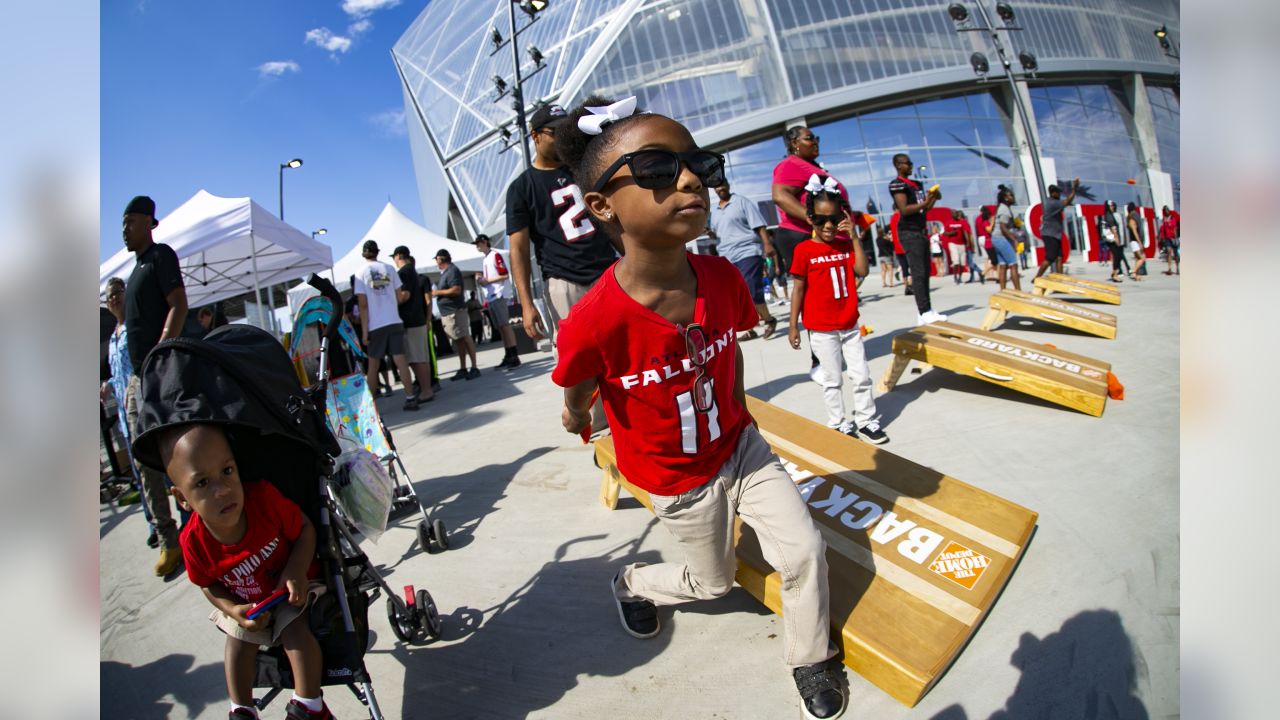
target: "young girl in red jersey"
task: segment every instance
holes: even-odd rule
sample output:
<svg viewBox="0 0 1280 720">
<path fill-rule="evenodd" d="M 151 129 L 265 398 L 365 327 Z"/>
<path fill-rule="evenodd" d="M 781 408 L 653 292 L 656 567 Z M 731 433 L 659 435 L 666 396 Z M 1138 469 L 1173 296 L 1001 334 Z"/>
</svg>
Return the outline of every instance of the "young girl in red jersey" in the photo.
<svg viewBox="0 0 1280 720">
<path fill-rule="evenodd" d="M 814 174 L 806 187 L 806 209 L 813 228 L 813 237 L 797 245 L 791 267 L 793 286 L 789 339 L 793 349 L 801 346 L 799 329 L 801 314 L 809 335 L 811 351 L 818 358 L 820 370 L 817 376 L 828 412 L 828 427 L 877 445 L 889 441 L 877 420 L 870 373 L 860 332 L 856 280 L 868 274 L 868 262 L 861 244 L 837 237 L 837 233 L 847 234 L 852 227 L 851 213 L 841 195 L 824 186 L 822 178 Z M 853 422 L 847 420 L 842 388 L 842 359 L 853 387 L 854 409 Z"/>
<path fill-rule="evenodd" d="M 634 484 L 650 493 L 655 514 L 682 546 L 684 562 L 626 565 L 611 579 L 611 592 L 625 631 L 644 639 L 660 631 L 656 606 L 720 597 L 732 589 L 736 567 L 733 546 L 734 514 L 740 515 L 762 538 L 766 559 L 782 574 L 785 661 L 792 669 L 807 718 L 838 718 L 846 706 L 844 674 L 830 642 L 826 546 L 800 494 L 747 413 L 737 333 L 754 328 L 759 318 L 741 274 L 724 258 L 688 254 L 684 245 L 701 233 L 707 222 L 709 188 L 724 182 L 723 157 L 699 148 L 682 124 L 657 114 L 636 113 L 634 97 L 614 103 L 593 96 L 569 116 L 557 135 L 557 150 L 584 190 L 587 207 L 599 227 L 622 239 L 626 255 L 608 269 L 562 323 L 553 380 L 566 389 L 562 420 L 566 430 L 577 434 L 589 425 L 592 393 L 598 390 L 613 433 L 619 470 Z"/>
</svg>

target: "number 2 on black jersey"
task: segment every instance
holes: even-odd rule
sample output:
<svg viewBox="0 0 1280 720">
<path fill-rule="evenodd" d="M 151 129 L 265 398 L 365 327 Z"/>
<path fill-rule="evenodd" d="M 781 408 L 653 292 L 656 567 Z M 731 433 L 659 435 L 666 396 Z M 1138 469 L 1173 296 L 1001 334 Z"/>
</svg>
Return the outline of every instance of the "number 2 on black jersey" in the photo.
<svg viewBox="0 0 1280 720">
<path fill-rule="evenodd" d="M 714 380 L 710 380 L 706 386 L 711 396 L 711 405 L 709 411 L 705 414 L 697 412 L 693 401 L 692 389 L 675 396 L 681 423 L 682 443 L 682 451 L 687 454 L 695 454 L 698 450 L 698 427 L 700 415 L 707 418 L 707 436 L 705 445 L 718 439 L 721 434 L 718 418 L 718 406 L 715 401 Z"/>
<path fill-rule="evenodd" d="M 576 184 L 571 184 L 554 190 L 551 194 L 554 206 L 558 208 L 568 204 L 568 208 L 563 211 L 559 217 L 558 221 L 567 242 L 572 243 L 581 238 L 590 235 L 594 232 L 594 227 L 588 217 L 584 199 L 580 190 Z"/>
</svg>

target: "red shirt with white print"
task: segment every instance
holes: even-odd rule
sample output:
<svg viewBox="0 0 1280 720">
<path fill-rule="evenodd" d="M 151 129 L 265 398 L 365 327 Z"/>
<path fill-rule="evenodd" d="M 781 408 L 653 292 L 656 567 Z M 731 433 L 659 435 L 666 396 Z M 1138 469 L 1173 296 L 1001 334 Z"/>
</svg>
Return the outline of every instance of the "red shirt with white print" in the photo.
<svg viewBox="0 0 1280 720">
<path fill-rule="evenodd" d="M 802 321 L 806 329 L 816 331 L 848 330 L 857 326 L 859 315 L 854 269 L 856 257 L 852 243 L 847 240 L 836 239 L 828 244 L 809 238 L 795 247 L 790 274 L 805 281 L 805 290 L 801 312 Z"/>
<path fill-rule="evenodd" d="M 245 603 L 257 603 L 275 591 L 287 563 L 292 547 L 302 531 L 302 513 L 297 505 L 283 496 L 272 483 L 262 480 L 244 484 L 244 511 L 247 516 L 247 530 L 239 543 L 224 545 L 213 536 L 198 515 L 193 515 L 180 534 L 180 544 L 188 577 L 196 586 L 207 587 L 220 583 Z"/>
<path fill-rule="evenodd" d="M 713 403 L 708 413 L 697 413 L 692 399 L 697 371 L 688 356 L 683 329 L 631 298 L 618 284 L 612 265 L 560 325 L 557 335 L 558 362 L 551 377 L 555 383 L 568 388 L 595 377 L 614 439 L 618 467 L 631 483 L 653 494 L 668 496 L 688 491 L 710 480 L 735 450 L 740 433 L 751 420 L 745 408 L 735 397 L 737 333 L 752 329 L 760 320 L 740 271 L 722 257 L 691 255 L 687 258 L 698 279 L 693 317 L 707 336 L 706 372 L 712 383 Z"/>
</svg>

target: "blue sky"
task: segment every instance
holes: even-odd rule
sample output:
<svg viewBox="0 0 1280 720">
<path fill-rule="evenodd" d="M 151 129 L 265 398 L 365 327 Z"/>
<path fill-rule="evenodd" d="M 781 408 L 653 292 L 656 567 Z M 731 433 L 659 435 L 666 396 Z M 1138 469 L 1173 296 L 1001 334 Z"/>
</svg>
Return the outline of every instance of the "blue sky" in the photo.
<svg viewBox="0 0 1280 720">
<path fill-rule="evenodd" d="M 161 218 L 203 188 L 219 196 L 250 197 L 273 213 L 278 212 L 278 164 L 300 156 L 305 165 L 284 171 L 285 220 L 306 233 L 324 226 L 330 233 L 320 239 L 335 247 L 335 258 L 352 246 L 390 199 L 410 218 L 421 222 L 421 211 L 403 121 L 403 98 L 389 50 L 426 4 L 393 0 L 223 0 L 203 4 L 171 0 L 123 0 L 101 4 L 101 202 L 100 263 L 121 249 L 120 216 L 129 199 L 138 193 L 152 196 Z"/>
</svg>

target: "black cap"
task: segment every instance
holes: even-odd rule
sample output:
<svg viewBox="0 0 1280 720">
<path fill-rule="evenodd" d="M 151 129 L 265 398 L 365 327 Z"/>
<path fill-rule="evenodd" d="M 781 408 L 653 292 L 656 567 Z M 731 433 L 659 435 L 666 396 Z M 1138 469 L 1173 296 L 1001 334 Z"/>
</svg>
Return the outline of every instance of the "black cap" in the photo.
<svg viewBox="0 0 1280 720">
<path fill-rule="evenodd" d="M 369 257 L 371 256 L 376 257 L 379 251 L 379 248 L 375 240 L 369 239 L 364 242 L 362 249 L 362 255 Z"/>
<path fill-rule="evenodd" d="M 492 244 L 490 239 L 488 235 L 482 233 L 475 236 L 475 243 L 479 243 L 479 242 L 483 241 L 489 244 Z"/>
<path fill-rule="evenodd" d="M 567 113 L 560 105 L 550 104 L 538 108 L 533 114 L 529 122 L 530 131 L 535 131 L 552 124 L 560 121 L 567 117 Z"/>
<path fill-rule="evenodd" d="M 451 262 L 451 255 L 448 250 L 443 248 L 438 250 L 434 257 L 437 259 L 442 259 L 446 262 Z"/>
<path fill-rule="evenodd" d="M 407 258 L 411 256 L 411 252 L 407 246 L 400 245 L 395 248 L 392 253 L 392 257 L 402 256 Z"/>
<path fill-rule="evenodd" d="M 143 195 L 139 195 L 134 197 L 128 204 L 124 212 L 125 215 L 135 213 L 150 216 L 153 220 L 152 226 L 154 227 L 159 224 L 156 218 L 156 207 L 155 203 L 150 197 Z"/>
<path fill-rule="evenodd" d="M 1052 184 L 1048 186 L 1047 190 L 1049 193 L 1060 192 L 1060 188 L 1056 184 Z"/>
</svg>

